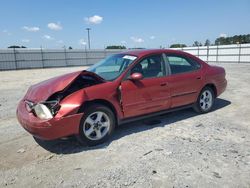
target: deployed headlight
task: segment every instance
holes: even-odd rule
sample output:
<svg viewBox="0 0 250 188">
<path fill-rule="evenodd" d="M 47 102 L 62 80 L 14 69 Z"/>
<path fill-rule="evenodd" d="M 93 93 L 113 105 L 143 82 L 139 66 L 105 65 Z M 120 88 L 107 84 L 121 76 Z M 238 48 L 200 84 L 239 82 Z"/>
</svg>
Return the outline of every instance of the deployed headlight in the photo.
<svg viewBox="0 0 250 188">
<path fill-rule="evenodd" d="M 35 113 L 37 116 L 38 117 L 41 119 L 45 120 L 53 118 L 53 116 L 51 112 L 46 105 L 39 103 L 37 104 L 33 107 L 33 109 L 35 112 Z"/>
</svg>

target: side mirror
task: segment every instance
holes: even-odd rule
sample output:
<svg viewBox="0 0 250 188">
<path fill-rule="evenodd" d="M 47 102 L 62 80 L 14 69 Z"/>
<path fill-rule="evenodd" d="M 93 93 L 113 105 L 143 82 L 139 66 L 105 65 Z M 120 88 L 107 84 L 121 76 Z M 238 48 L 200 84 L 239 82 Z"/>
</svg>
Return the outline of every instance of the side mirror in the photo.
<svg viewBox="0 0 250 188">
<path fill-rule="evenodd" d="M 133 73 L 130 77 L 129 79 L 135 81 L 137 81 L 143 79 L 143 75 L 140 73 Z"/>
</svg>

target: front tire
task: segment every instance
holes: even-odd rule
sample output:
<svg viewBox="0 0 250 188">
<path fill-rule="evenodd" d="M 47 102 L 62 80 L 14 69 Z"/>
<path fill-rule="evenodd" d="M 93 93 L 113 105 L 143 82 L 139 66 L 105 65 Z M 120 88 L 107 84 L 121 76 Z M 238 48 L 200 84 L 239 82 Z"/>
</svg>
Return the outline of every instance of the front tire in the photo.
<svg viewBox="0 0 250 188">
<path fill-rule="evenodd" d="M 194 110 L 198 113 L 206 113 L 210 111 L 211 111 L 212 108 L 214 103 L 215 95 L 213 89 L 210 87 L 204 87 L 200 93 L 196 102 L 194 106 Z"/>
<path fill-rule="evenodd" d="M 88 107 L 87 108 L 84 112 L 84 114 L 81 120 L 79 128 L 79 133 L 77 136 L 78 141 L 83 145 L 94 146 L 103 143 L 110 137 L 114 130 L 115 124 L 115 117 L 113 112 L 107 107 L 103 105 L 97 104 L 95 104 Z"/>
</svg>

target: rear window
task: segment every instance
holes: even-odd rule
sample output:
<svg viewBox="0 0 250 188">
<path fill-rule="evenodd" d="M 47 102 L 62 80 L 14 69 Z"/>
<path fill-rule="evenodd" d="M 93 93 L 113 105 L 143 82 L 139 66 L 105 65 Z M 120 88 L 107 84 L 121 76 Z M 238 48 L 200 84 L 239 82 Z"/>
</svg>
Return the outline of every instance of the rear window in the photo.
<svg viewBox="0 0 250 188">
<path fill-rule="evenodd" d="M 200 68 L 200 64 L 195 61 L 192 59 L 180 56 L 174 55 L 166 55 L 167 57 L 167 61 L 169 64 L 171 70 L 171 74 L 176 74 L 183 73 L 187 72 L 194 71 Z"/>
</svg>

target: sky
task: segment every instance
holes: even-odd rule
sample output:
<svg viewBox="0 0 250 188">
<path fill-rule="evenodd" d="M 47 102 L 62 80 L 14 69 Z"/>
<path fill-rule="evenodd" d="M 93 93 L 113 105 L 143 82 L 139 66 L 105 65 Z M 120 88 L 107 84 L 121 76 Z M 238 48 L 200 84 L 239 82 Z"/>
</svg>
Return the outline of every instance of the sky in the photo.
<svg viewBox="0 0 250 188">
<path fill-rule="evenodd" d="M 182 43 L 188 45 L 192 45 L 195 40 L 204 43 L 207 38 L 212 42 L 219 36 L 230 36 L 250 33 L 250 0 L 148 0 L 44 0 L 2 0 L 0 6 L 0 48 L 5 48 L 11 45 L 22 45 L 31 48 L 62 48 L 71 46 L 75 49 L 88 47 L 88 41 L 86 28 L 91 28 L 90 33 L 91 49 L 102 49 L 109 45 L 124 45 L 128 48 L 140 47 L 151 48 L 167 47 L 174 43 Z"/>
</svg>

